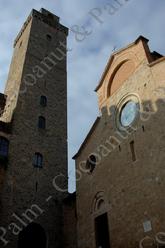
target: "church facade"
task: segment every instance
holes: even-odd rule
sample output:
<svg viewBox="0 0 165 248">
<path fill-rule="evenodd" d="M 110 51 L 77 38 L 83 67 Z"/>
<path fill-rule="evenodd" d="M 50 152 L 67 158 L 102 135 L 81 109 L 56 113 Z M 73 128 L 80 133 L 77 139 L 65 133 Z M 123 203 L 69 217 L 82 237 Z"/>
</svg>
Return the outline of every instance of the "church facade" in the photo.
<svg viewBox="0 0 165 248">
<path fill-rule="evenodd" d="M 45 9 L 38 11 L 32 10 L 16 39 L 14 43 L 14 53 L 4 94 L 0 94 L 0 242 L 0 247 L 19 248 L 39 247 L 44 248 L 123 248 L 165 247 L 165 202 L 164 198 L 165 188 L 165 171 L 164 167 L 165 147 L 165 130 L 164 126 L 165 118 L 165 57 L 158 53 L 150 51 L 147 38 L 140 36 L 137 40 L 126 47 L 113 53 L 110 58 L 96 90 L 100 113 L 77 153 L 74 157 L 76 164 L 77 186 L 76 193 L 69 195 L 67 191 L 67 168 L 68 164 L 67 151 L 67 43 L 68 29 L 61 24 L 59 18 Z"/>
<path fill-rule="evenodd" d="M 156 52 L 151 52 L 148 45 L 148 40 L 141 35 L 136 41 L 124 48 L 112 54 L 106 67 L 99 84 L 96 88 L 100 113 L 83 143 L 74 158 L 76 162 L 77 180 L 77 225 L 78 247 L 82 248 L 86 247 L 119 248 L 165 247 L 164 237 L 165 239 L 165 200 L 164 196 L 165 190 L 165 182 L 164 178 L 165 174 L 164 161 L 165 155 L 165 130 L 164 126 L 165 118 L 165 57 Z"/>
</svg>

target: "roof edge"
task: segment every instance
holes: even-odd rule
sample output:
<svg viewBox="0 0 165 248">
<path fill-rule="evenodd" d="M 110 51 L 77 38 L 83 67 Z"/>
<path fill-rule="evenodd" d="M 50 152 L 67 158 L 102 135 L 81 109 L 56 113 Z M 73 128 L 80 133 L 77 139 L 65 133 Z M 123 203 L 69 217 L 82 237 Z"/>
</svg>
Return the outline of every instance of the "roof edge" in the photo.
<svg viewBox="0 0 165 248">
<path fill-rule="evenodd" d="M 71 158 L 75 160 L 79 155 L 84 147 L 86 145 L 87 141 L 95 129 L 101 118 L 102 117 L 97 117 L 91 128 L 82 144 L 81 145 L 78 151 L 78 152 Z"/>
<path fill-rule="evenodd" d="M 165 56 L 162 57 L 150 63 L 149 64 L 150 68 L 151 67 L 165 60 Z"/>
<path fill-rule="evenodd" d="M 109 68 L 109 67 L 111 64 L 113 60 L 115 55 L 123 51 L 136 44 L 140 41 L 142 41 L 146 43 L 150 42 L 149 41 L 149 39 L 148 39 L 143 36 L 139 36 L 135 41 L 124 47 L 120 49 L 119 50 L 112 53 L 109 59 L 105 69 L 97 86 L 94 91 L 97 92 L 97 91 L 101 86 Z"/>
</svg>

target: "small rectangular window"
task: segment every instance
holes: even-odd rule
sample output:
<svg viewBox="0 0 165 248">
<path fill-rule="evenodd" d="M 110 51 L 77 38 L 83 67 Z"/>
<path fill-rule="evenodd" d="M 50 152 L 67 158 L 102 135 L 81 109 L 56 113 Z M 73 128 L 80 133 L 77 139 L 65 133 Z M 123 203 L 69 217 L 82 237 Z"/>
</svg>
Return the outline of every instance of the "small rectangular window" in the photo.
<svg viewBox="0 0 165 248">
<path fill-rule="evenodd" d="M 48 106 L 47 105 L 47 97 L 45 96 L 41 96 L 40 99 L 40 105 L 44 107 Z"/>
<path fill-rule="evenodd" d="M 43 164 L 43 158 L 42 154 L 39 153 L 35 153 L 33 163 L 34 167 L 41 168 L 42 168 Z"/>
<path fill-rule="evenodd" d="M 137 159 L 136 158 L 135 148 L 134 145 L 134 141 L 131 141 L 130 143 L 130 147 L 132 156 L 132 160 L 134 163 Z"/>
<path fill-rule="evenodd" d="M 46 120 L 43 116 L 39 116 L 38 123 L 38 128 L 43 129 L 47 128 L 46 127 Z"/>
</svg>

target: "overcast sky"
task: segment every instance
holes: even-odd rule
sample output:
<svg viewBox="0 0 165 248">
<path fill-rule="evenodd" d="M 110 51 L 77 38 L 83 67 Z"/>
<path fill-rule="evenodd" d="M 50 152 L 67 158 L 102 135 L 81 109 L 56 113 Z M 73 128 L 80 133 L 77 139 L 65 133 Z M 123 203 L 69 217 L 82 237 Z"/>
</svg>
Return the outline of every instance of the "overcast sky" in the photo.
<svg viewBox="0 0 165 248">
<path fill-rule="evenodd" d="M 74 0 L 29 0 L 25 1 L 19 0 L 0 0 L 0 7 L 1 11 L 0 20 L 0 35 L 1 39 L 0 46 L 0 89 L 3 93 L 13 50 L 12 49 L 13 41 L 32 8 L 39 10 L 42 7 L 47 9 L 57 15 L 61 18 L 61 23 L 65 25 L 71 29 L 68 39 L 68 47 L 72 49 L 68 54 L 68 110 L 69 116 L 68 120 L 69 142 L 69 174 L 70 180 L 69 187 L 70 191 L 75 191 L 74 172 L 74 162 L 71 158 L 77 151 L 98 114 L 97 99 L 94 89 L 97 85 L 108 59 L 111 54 L 114 47 L 120 48 L 134 41 L 140 34 L 150 39 L 150 46 L 151 50 L 156 50 L 161 53 L 165 54 L 164 38 L 165 16 L 165 1 L 161 0 L 128 0 L 92 0 L 88 1 Z M 85 28 L 88 35 L 84 37 L 82 27 Z M 76 34 L 79 30 L 82 34 Z"/>
</svg>

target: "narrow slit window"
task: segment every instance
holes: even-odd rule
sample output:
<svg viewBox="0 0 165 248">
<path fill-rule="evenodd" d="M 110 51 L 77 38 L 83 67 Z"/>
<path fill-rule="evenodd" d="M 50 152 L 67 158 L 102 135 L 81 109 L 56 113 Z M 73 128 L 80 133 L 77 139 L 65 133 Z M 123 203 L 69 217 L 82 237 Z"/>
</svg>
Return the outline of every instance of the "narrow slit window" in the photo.
<svg viewBox="0 0 165 248">
<path fill-rule="evenodd" d="M 42 154 L 38 153 L 35 153 L 34 158 L 34 159 L 33 163 L 34 167 L 38 168 L 42 168 L 43 166 L 43 158 Z"/>
<path fill-rule="evenodd" d="M 22 45 L 22 40 L 19 45 L 19 49 Z"/>
<path fill-rule="evenodd" d="M 46 119 L 42 116 L 40 116 L 38 120 L 38 128 L 43 129 L 47 128 L 46 127 Z"/>
<path fill-rule="evenodd" d="M 37 193 L 38 190 L 38 182 L 36 182 L 35 189 Z"/>
<path fill-rule="evenodd" d="M 47 97 L 42 95 L 40 98 L 40 104 L 42 107 L 46 107 L 47 105 Z"/>
<path fill-rule="evenodd" d="M 132 156 L 132 160 L 134 163 L 137 159 L 136 158 L 135 148 L 134 141 L 132 141 L 130 143 L 130 147 Z"/>
<path fill-rule="evenodd" d="M 96 166 L 96 161 L 97 163 L 96 158 L 92 153 L 87 160 L 86 165 L 86 169 L 90 171 L 90 173 L 92 173 Z"/>
</svg>

